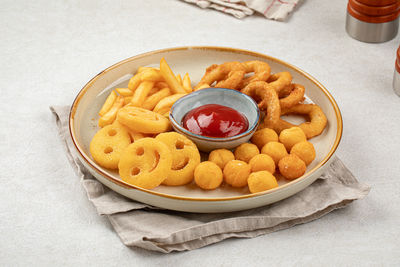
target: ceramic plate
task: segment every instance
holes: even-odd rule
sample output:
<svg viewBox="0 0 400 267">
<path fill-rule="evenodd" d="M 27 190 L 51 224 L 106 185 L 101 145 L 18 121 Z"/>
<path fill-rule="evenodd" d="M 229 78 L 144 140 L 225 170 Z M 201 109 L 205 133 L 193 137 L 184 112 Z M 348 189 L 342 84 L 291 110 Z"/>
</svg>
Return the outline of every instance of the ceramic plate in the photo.
<svg viewBox="0 0 400 267">
<path fill-rule="evenodd" d="M 181 211 L 194 212 L 227 212 L 248 209 L 270 204 L 288 197 L 304 189 L 318 178 L 329 163 L 340 141 L 342 130 L 342 119 L 338 106 L 329 92 L 315 79 L 308 74 L 296 67 L 273 57 L 254 52 L 238 49 L 215 47 L 179 47 L 154 51 L 129 58 L 118 63 L 104 70 L 88 82 L 78 94 L 72 105 L 69 124 L 71 137 L 78 153 L 80 160 L 97 179 L 111 189 L 131 199 L 162 208 Z M 89 152 L 89 145 L 92 138 L 98 129 L 97 123 L 98 119 L 97 114 L 110 91 L 118 87 L 127 87 L 128 81 L 140 66 L 158 66 L 163 56 L 175 73 L 183 75 L 188 72 L 194 86 L 200 80 L 209 65 L 232 61 L 262 60 L 270 64 L 272 73 L 288 71 L 293 75 L 293 82 L 303 84 L 306 89 L 307 100 L 316 103 L 322 108 L 328 119 L 328 124 L 324 131 L 321 135 L 310 140 L 314 144 L 317 154 L 316 159 L 308 166 L 306 174 L 290 183 L 284 179 L 279 179 L 280 187 L 251 195 L 247 188 L 237 189 L 225 185 L 215 190 L 205 191 L 192 184 L 184 186 L 172 187 L 162 185 L 152 190 L 147 190 L 130 185 L 121 180 L 117 172 L 104 169 L 94 162 Z M 300 122 L 299 118 L 291 117 L 292 122 Z"/>
</svg>

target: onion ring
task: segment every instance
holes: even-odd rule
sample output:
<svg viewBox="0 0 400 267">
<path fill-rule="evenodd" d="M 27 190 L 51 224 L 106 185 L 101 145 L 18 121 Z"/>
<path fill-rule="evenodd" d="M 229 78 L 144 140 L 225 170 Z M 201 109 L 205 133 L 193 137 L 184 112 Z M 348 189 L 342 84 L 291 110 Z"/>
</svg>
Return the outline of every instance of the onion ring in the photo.
<svg viewBox="0 0 400 267">
<path fill-rule="evenodd" d="M 256 81 L 267 81 L 270 75 L 270 70 L 271 70 L 270 66 L 266 62 L 255 60 L 253 61 L 248 61 L 241 63 L 244 65 L 246 73 L 254 72 L 254 75 L 247 77 L 244 78 L 240 85 L 240 88 L 244 88 L 246 86 L 250 83 Z"/>
<path fill-rule="evenodd" d="M 282 110 L 284 110 L 296 105 L 304 99 L 305 87 L 299 84 L 293 84 L 292 89 L 289 94 L 285 97 L 280 99 L 280 106 Z"/>
<path fill-rule="evenodd" d="M 308 115 L 311 121 L 302 123 L 299 125 L 295 125 L 286 121 L 282 119 L 279 119 L 279 122 L 271 127 L 265 124 L 264 126 L 274 129 L 279 134 L 282 130 L 297 126 L 301 128 L 304 132 L 307 138 L 308 139 L 320 135 L 326 126 L 327 124 L 327 119 L 321 108 L 315 104 L 298 104 L 290 108 L 283 110 L 281 115 L 294 114 L 301 114 Z"/>
<path fill-rule="evenodd" d="M 242 71 L 244 77 L 245 68 L 242 63 L 235 61 L 231 62 L 226 62 L 220 65 L 214 64 L 208 67 L 204 75 L 200 81 L 195 87 L 194 90 L 199 90 L 199 87 L 204 84 L 208 84 L 211 86 L 216 82 L 227 79 L 227 78 L 231 78 L 229 82 L 230 89 L 236 89 L 239 85 L 242 80 L 236 77 L 240 77 L 240 73 L 235 75 L 231 72 Z"/>
<path fill-rule="evenodd" d="M 264 125 L 271 128 L 279 121 L 280 117 L 281 110 L 278 96 L 274 88 L 270 86 L 267 82 L 261 81 L 256 81 L 249 84 L 244 88 L 240 91 L 243 93 L 250 96 L 254 99 L 261 99 L 258 105 L 261 110 L 266 110 L 266 113 L 264 121 Z"/>
<path fill-rule="evenodd" d="M 270 76 L 267 81 L 275 90 L 278 93 L 284 88 L 290 85 L 292 81 L 292 77 L 290 73 L 288 72 L 278 72 L 280 73 L 276 73 Z"/>
</svg>

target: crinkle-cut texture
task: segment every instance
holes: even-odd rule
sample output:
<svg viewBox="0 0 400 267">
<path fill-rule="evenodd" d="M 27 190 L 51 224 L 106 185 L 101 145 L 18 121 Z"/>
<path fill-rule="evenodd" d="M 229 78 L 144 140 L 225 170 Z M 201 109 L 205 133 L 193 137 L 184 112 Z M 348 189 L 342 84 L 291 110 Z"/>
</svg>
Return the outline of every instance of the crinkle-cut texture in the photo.
<svg viewBox="0 0 400 267">
<path fill-rule="evenodd" d="M 172 163 L 171 168 L 166 179 L 162 183 L 165 185 L 176 186 L 183 185 L 189 183 L 193 180 L 195 167 L 200 163 L 200 154 L 196 145 L 189 139 L 183 135 L 176 132 L 170 132 L 157 135 L 155 139 L 164 143 L 168 148 L 171 154 L 172 158 Z"/>
<path fill-rule="evenodd" d="M 116 124 L 112 124 L 104 127 L 97 132 L 92 139 L 90 145 L 90 152 L 94 160 L 101 166 L 108 169 L 118 169 L 118 163 L 120 159 L 122 151 L 131 143 L 131 139 L 128 130 Z"/>
<path fill-rule="evenodd" d="M 152 189 L 160 185 L 167 177 L 171 169 L 172 161 L 172 157 L 169 149 L 164 143 L 153 138 L 143 138 L 129 145 L 122 153 L 118 166 L 120 175 L 122 180 L 132 185 L 147 189 Z"/>
</svg>

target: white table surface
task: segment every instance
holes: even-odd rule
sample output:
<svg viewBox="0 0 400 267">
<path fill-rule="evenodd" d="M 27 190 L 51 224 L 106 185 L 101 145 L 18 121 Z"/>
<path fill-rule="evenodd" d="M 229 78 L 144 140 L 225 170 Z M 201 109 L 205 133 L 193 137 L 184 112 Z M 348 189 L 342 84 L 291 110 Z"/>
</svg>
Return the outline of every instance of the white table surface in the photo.
<svg viewBox="0 0 400 267">
<path fill-rule="evenodd" d="M 271 21 L 257 15 L 240 20 L 213 10 L 204 10 L 180 1 L 138 1 L 133 0 L 105 1 L 88 0 L 84 1 L 25 1 L 3 0 L 0 9 L 0 56 L 1 60 L 0 85 L 0 142 L 1 146 L 0 205 L 0 266 L 58 266 L 150 266 L 154 265 L 173 266 L 313 266 L 400 265 L 400 155 L 400 99 L 392 91 L 392 79 L 396 49 L 399 44 L 399 35 L 394 40 L 381 44 L 367 44 L 352 39 L 345 32 L 346 0 L 305 0 L 287 22 Z M 364 199 L 353 203 L 345 209 L 335 211 L 313 222 L 252 239 L 233 239 L 189 252 L 164 254 L 126 247 L 122 244 L 105 217 L 99 216 L 87 198 L 67 160 L 59 140 L 49 106 L 71 104 L 75 96 L 84 84 L 103 69 L 125 58 L 152 50 L 187 45 L 205 45 L 235 47 L 261 52 L 294 64 L 312 75 L 325 85 L 338 102 L 344 119 L 344 133 L 337 154 L 359 180 L 373 186 L 370 194 Z"/>
</svg>

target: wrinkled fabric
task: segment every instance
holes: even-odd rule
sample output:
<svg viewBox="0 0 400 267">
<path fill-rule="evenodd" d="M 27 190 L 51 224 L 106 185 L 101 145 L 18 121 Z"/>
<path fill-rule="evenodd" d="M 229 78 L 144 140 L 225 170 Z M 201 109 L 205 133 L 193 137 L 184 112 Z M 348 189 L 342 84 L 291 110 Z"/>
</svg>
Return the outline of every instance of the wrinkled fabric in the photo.
<svg viewBox="0 0 400 267">
<path fill-rule="evenodd" d="M 367 185 L 359 182 L 336 156 L 323 175 L 307 188 L 289 198 L 280 201 L 266 206 L 248 210 L 227 213 L 209 214 L 180 212 L 162 209 L 128 199 L 104 186 L 91 175 L 80 162 L 76 155 L 72 151 L 73 144 L 69 135 L 68 124 L 69 106 L 55 106 L 50 108 L 55 117 L 61 142 L 65 148 L 67 157 L 78 177 L 87 194 L 88 198 L 96 208 L 99 214 L 107 216 L 119 237 L 126 246 L 135 246 L 150 250 L 166 253 L 177 251 L 191 250 L 222 241 L 228 238 L 251 238 L 288 228 L 298 224 L 306 223 L 316 219 L 336 209 L 345 207 L 353 201 L 365 197 L 371 188 Z"/>
<path fill-rule="evenodd" d="M 211 8 L 221 12 L 229 14 L 241 19 L 248 16 L 258 13 L 262 15 L 268 19 L 279 20 L 281 21 L 286 19 L 287 17 L 294 9 L 299 2 L 299 0 L 182 0 L 188 3 L 194 4 L 202 8 Z"/>
</svg>

